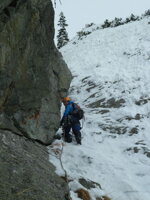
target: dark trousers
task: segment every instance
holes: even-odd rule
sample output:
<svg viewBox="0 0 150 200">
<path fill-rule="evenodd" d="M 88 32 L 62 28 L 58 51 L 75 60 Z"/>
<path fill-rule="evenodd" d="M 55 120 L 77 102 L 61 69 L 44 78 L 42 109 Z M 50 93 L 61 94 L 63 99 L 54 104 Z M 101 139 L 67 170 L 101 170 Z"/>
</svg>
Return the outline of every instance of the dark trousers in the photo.
<svg viewBox="0 0 150 200">
<path fill-rule="evenodd" d="M 69 125 L 64 127 L 64 133 L 65 141 L 69 143 L 72 142 L 72 135 L 70 133 L 71 127 L 73 132 L 73 133 L 75 136 L 75 140 L 76 138 L 77 143 L 81 144 L 81 135 L 80 128 L 81 130 L 80 124 L 71 124 Z"/>
</svg>

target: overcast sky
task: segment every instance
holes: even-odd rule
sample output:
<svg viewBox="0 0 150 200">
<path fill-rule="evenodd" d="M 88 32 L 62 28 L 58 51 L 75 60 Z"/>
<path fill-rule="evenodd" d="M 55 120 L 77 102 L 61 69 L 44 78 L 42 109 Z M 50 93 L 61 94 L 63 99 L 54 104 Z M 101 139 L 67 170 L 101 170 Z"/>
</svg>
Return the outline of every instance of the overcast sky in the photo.
<svg viewBox="0 0 150 200">
<path fill-rule="evenodd" d="M 57 24 L 59 19 L 59 15 L 61 11 L 63 12 L 66 18 L 67 24 L 68 22 L 68 27 L 66 28 L 70 39 L 76 35 L 76 32 L 80 31 L 85 25 L 86 24 L 88 24 L 92 22 L 96 24 L 100 24 L 100 23 L 104 22 L 105 19 L 109 19 L 111 20 L 115 18 L 116 17 L 120 17 L 124 19 L 129 16 L 132 13 L 136 15 L 141 15 L 146 10 L 150 9 L 150 0 L 61 0 L 62 4 L 59 3 L 59 0 L 56 0 L 57 4 L 55 10 L 55 24 L 56 34 L 54 35 L 57 35 L 57 31 L 58 27 Z"/>
</svg>

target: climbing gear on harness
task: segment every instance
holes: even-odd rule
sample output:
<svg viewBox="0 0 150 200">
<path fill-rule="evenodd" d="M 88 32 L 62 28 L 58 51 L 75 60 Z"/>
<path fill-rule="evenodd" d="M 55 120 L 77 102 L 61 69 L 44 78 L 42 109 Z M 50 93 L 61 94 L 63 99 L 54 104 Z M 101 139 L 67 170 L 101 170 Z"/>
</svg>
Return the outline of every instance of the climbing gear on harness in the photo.
<svg viewBox="0 0 150 200">
<path fill-rule="evenodd" d="M 71 116 L 69 115 L 65 117 L 64 116 L 63 123 L 63 127 L 70 126 L 71 124 Z"/>
</svg>

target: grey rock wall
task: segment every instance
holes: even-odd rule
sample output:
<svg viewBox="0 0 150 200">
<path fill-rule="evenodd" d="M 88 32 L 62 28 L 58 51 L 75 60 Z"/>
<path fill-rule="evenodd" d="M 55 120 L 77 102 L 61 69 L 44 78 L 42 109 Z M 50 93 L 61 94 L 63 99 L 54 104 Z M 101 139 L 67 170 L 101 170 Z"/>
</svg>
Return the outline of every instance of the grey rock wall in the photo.
<svg viewBox="0 0 150 200">
<path fill-rule="evenodd" d="M 57 50 L 53 42 L 54 36 L 54 12 L 52 4 L 50 0 L 9 0 L 0 2 L 0 117 L 2 121 L 0 124 L 0 129 L 8 129 L 31 138 L 38 140 L 45 144 L 49 144 L 51 141 L 59 125 L 60 113 L 60 97 L 66 95 L 72 77 L 70 72 L 61 55 Z"/>
<path fill-rule="evenodd" d="M 72 78 L 71 74 L 61 55 L 56 48 L 53 41 L 54 37 L 54 12 L 52 4 L 50 0 L 0 0 L 0 200 L 64 200 L 68 192 L 65 182 L 55 174 L 55 170 L 48 160 L 48 153 L 45 145 L 50 144 L 56 131 L 59 127 L 60 115 L 60 98 L 66 95 Z"/>
<path fill-rule="evenodd" d="M 0 147 L 1 151 L 0 156 L 0 199 L 3 200 L 60 200 L 65 200 L 68 192 L 67 187 L 65 182 L 54 173 L 54 167 L 49 163 L 48 158 L 48 153 L 46 148 L 38 143 L 31 141 L 20 136 L 15 135 L 8 131 L 0 131 Z"/>
</svg>

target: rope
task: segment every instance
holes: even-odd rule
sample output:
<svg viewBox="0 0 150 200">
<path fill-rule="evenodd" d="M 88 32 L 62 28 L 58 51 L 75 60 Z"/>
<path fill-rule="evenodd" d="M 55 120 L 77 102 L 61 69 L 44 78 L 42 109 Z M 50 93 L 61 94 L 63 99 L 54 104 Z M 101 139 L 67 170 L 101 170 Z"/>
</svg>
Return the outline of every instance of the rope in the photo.
<svg viewBox="0 0 150 200">
<path fill-rule="evenodd" d="M 62 169 L 64 172 L 64 178 L 67 184 L 68 194 L 66 195 L 66 199 L 68 200 L 72 200 L 71 195 L 70 194 L 71 190 L 69 186 L 69 181 L 67 172 L 64 167 L 63 165 L 62 158 L 64 146 L 62 142 L 62 146 L 61 149 L 54 151 L 57 155 L 49 154 L 51 155 L 58 159 L 59 159 L 60 163 L 60 165 Z M 65 137 L 64 129 L 62 129 L 63 131 L 63 141 L 65 145 L 65 143 L 64 137 Z M 53 145 L 52 145 L 49 147 L 53 147 Z"/>
<path fill-rule="evenodd" d="M 68 176 L 67 172 L 64 167 L 62 161 L 63 148 L 63 144 L 62 147 L 61 152 L 59 158 L 59 159 L 62 170 L 63 169 L 65 176 L 66 184 L 67 182 L 68 194 L 67 199 L 69 200 L 73 200 L 72 199 L 70 195 L 71 188 L 70 190 L 69 183 Z"/>
</svg>

